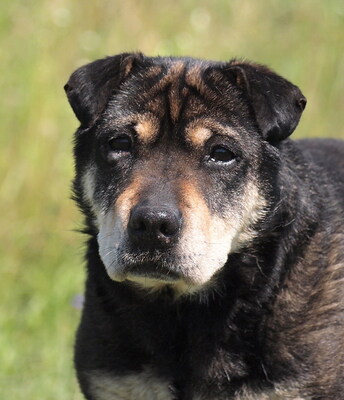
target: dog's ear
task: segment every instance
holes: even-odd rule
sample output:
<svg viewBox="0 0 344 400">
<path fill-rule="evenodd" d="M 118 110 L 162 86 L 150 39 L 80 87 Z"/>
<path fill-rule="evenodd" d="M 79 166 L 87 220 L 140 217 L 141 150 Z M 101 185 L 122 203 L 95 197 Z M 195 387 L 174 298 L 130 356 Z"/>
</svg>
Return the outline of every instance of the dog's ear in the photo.
<svg viewBox="0 0 344 400">
<path fill-rule="evenodd" d="M 110 97 L 123 81 L 130 73 L 136 64 L 143 60 L 143 55 L 139 53 L 124 53 L 118 55 L 94 61 L 77 69 L 71 76 L 64 88 L 71 106 L 76 116 L 81 123 L 81 127 L 86 128 L 91 126 L 104 109 Z"/>
<path fill-rule="evenodd" d="M 227 75 L 229 72 L 232 81 L 244 90 L 253 108 L 258 125 L 262 131 L 263 138 L 273 143 L 287 138 L 295 129 L 300 119 L 302 113 L 306 105 L 306 99 L 298 88 L 287 80 L 276 74 L 264 66 L 248 63 L 243 63 L 233 60 L 225 67 Z"/>
</svg>

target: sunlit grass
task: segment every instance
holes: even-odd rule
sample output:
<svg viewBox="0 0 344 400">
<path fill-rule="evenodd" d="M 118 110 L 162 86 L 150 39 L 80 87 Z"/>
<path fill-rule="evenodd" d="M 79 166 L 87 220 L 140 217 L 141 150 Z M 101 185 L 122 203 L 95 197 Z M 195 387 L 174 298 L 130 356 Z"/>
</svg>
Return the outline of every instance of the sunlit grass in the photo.
<svg viewBox="0 0 344 400">
<path fill-rule="evenodd" d="M 82 292 L 82 236 L 72 231 L 80 226 L 80 216 L 69 198 L 73 167 L 71 153 L 71 139 L 77 123 L 64 97 L 63 86 L 71 72 L 79 65 L 102 56 L 130 50 L 140 50 L 151 55 L 186 55 L 217 59 L 243 57 L 267 64 L 300 86 L 308 99 L 308 105 L 296 136 L 343 136 L 344 116 L 344 6 L 342 0 L 316 1 L 252 0 L 178 1 L 142 1 L 128 0 L 121 2 L 103 0 L 87 3 L 74 0 L 27 1 L 3 0 L 0 6 L 0 55 L 1 65 L 0 88 L 1 92 L 0 109 L 0 186 L 1 215 L 0 248 L 1 275 L 0 286 L 0 397 L 4 399 L 28 400 L 39 399 L 56 400 L 81 399 L 74 377 L 72 362 L 72 350 L 74 333 L 80 314 L 71 305 L 74 294 Z"/>
</svg>

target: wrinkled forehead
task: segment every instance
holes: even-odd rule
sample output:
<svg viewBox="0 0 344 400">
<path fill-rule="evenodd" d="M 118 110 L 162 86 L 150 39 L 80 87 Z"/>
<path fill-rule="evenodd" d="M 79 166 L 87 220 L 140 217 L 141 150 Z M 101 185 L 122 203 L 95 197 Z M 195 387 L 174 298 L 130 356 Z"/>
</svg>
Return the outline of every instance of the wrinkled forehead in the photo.
<svg viewBox="0 0 344 400">
<path fill-rule="evenodd" d="M 240 123 L 238 116 L 248 115 L 247 106 L 241 101 L 236 88 L 228 81 L 218 65 L 213 65 L 193 60 L 175 60 L 161 64 L 154 63 L 133 74 L 128 80 L 123 83 L 119 91 L 113 96 L 106 111 L 105 116 L 107 123 L 117 128 L 122 126 L 131 125 L 136 131 L 141 140 L 149 142 L 154 139 L 165 126 L 183 127 L 183 134 L 197 145 L 201 144 L 214 133 L 235 136 Z"/>
</svg>

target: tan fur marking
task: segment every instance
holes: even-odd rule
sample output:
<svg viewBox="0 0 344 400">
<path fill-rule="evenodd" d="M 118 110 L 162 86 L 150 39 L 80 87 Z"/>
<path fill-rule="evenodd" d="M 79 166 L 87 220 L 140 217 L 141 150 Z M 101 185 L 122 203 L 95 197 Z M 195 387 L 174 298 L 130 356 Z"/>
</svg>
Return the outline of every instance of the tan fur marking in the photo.
<svg viewBox="0 0 344 400">
<path fill-rule="evenodd" d="M 156 136 L 158 134 L 159 126 L 158 119 L 151 114 L 149 113 L 144 115 L 143 115 L 138 118 L 138 122 L 135 126 L 135 129 L 141 140 L 145 142 L 149 142 L 153 140 Z"/>
<path fill-rule="evenodd" d="M 171 89 L 169 93 L 170 109 L 170 115 L 173 122 L 176 123 L 180 112 L 182 103 L 178 92 L 177 85 L 172 85 Z"/>
<path fill-rule="evenodd" d="M 166 74 L 153 86 L 151 88 L 147 90 L 146 95 L 147 99 L 151 99 L 153 95 L 154 92 L 159 92 L 165 89 L 166 85 L 172 84 L 172 83 L 176 81 L 183 71 L 184 67 L 184 63 L 181 61 L 172 62 Z M 161 71 L 161 70 L 156 74 L 157 76 Z"/>
<path fill-rule="evenodd" d="M 133 181 L 124 191 L 118 198 L 115 203 L 114 208 L 116 213 L 121 219 L 125 227 L 128 222 L 130 213 L 133 206 L 137 203 L 141 188 L 140 179 L 134 179 Z"/>
<path fill-rule="evenodd" d="M 197 127 L 189 127 L 186 131 L 186 135 L 188 140 L 196 147 L 202 147 L 205 143 L 212 135 L 212 133 L 208 128 L 200 126 L 195 126 Z"/>
<path fill-rule="evenodd" d="M 170 112 L 171 118 L 173 122 L 177 122 L 178 118 L 182 104 L 181 95 L 179 85 L 179 77 L 184 69 L 184 62 L 178 62 L 173 64 L 169 71 L 169 75 L 171 76 L 171 87 L 169 92 Z"/>
<path fill-rule="evenodd" d="M 259 190 L 255 182 L 251 180 L 244 193 L 242 200 L 243 207 L 242 212 L 240 224 L 240 228 L 236 237 L 235 244 L 237 249 L 254 238 L 257 233 L 253 230 L 252 225 L 257 222 L 264 217 L 267 211 L 267 202 L 265 198 L 260 195 Z"/>
<path fill-rule="evenodd" d="M 266 201 L 259 195 L 257 187 L 253 184 L 250 184 L 245 191 L 242 202 L 244 206 L 240 215 L 236 209 L 234 215 L 229 215 L 223 218 L 219 218 L 211 215 L 208 207 L 196 187 L 188 182 L 181 183 L 181 191 L 184 201 L 185 212 L 188 216 L 189 210 L 191 210 L 190 217 L 203 222 L 198 228 L 207 235 L 215 234 L 221 224 L 224 230 L 235 230 L 235 235 L 233 238 L 233 244 L 237 249 L 242 244 L 252 239 L 255 234 L 250 227 L 254 221 L 256 222 L 263 217 L 266 209 Z M 213 241 L 209 236 L 209 244 Z"/>
<path fill-rule="evenodd" d="M 215 121 L 208 118 L 200 118 L 195 120 L 188 124 L 185 130 L 187 140 L 189 140 L 195 147 L 199 147 L 203 145 L 214 133 L 221 134 L 225 136 L 238 137 L 238 133 L 234 130 Z"/>
<path fill-rule="evenodd" d="M 183 61 L 176 61 L 171 64 L 165 76 L 155 85 L 151 89 L 147 91 L 146 95 L 149 100 L 149 109 L 153 110 L 155 112 L 162 108 L 161 103 L 156 100 L 154 93 L 163 91 L 167 85 L 170 85 L 170 89 L 168 95 L 169 100 L 170 104 L 170 115 L 173 122 L 177 121 L 180 111 L 182 103 L 181 99 L 181 95 L 179 85 L 180 80 L 179 78 L 184 71 L 185 65 Z M 156 71 L 158 75 L 161 71 Z M 155 99 L 152 101 L 149 99 Z"/>
<path fill-rule="evenodd" d="M 225 264 L 229 253 L 235 251 L 254 237 L 256 233 L 252 228 L 253 223 L 263 216 L 265 211 L 265 202 L 259 194 L 258 188 L 252 183 L 247 189 L 243 196 L 242 209 L 228 207 L 230 208 L 223 210 L 224 215 L 221 216 L 211 213 L 201 194 L 195 185 L 187 181 L 183 181 L 180 185 L 181 205 L 185 223 L 182 237 L 178 249 L 179 253 L 188 256 L 188 262 L 185 266 L 185 275 L 191 286 L 190 290 L 197 290 L 201 287 L 208 284 L 213 275 Z"/>
<path fill-rule="evenodd" d="M 190 279 L 191 286 L 200 286 L 207 282 L 218 268 L 220 263 L 216 261 L 218 254 L 218 248 L 213 251 L 208 248 L 214 244 L 218 243 L 219 238 L 214 238 L 217 229 L 223 230 L 224 226 L 220 227 L 219 225 L 223 225 L 224 221 L 211 216 L 208 208 L 199 191 L 194 185 L 187 181 L 183 181 L 180 185 L 180 190 L 182 201 L 182 207 L 185 224 L 183 235 L 179 250 L 181 254 L 187 254 L 192 262 L 192 270 L 188 271 L 184 271 L 186 276 Z M 214 264 L 211 268 L 204 266 L 203 261 L 207 264 Z M 227 247 L 228 243 L 223 244 Z"/>
<path fill-rule="evenodd" d="M 146 108 L 161 118 L 163 117 L 162 113 L 164 108 L 162 106 L 160 92 L 164 91 L 169 84 L 170 86 L 168 95 L 170 106 L 170 115 L 173 122 L 176 122 L 179 116 L 182 104 L 182 96 L 185 96 L 187 92 L 186 88 L 180 89 L 180 77 L 184 70 L 185 66 L 184 61 L 177 61 L 170 64 L 169 68 L 165 75 L 155 84 L 151 88 L 147 88 L 144 94 L 145 98 L 147 99 Z M 145 73 L 145 77 L 148 79 L 158 75 L 162 72 L 162 68 L 159 66 L 153 66 Z M 125 122 L 133 119 L 134 115 L 130 115 L 119 119 L 119 122 Z"/>
<path fill-rule="evenodd" d="M 223 267 L 230 252 L 235 251 L 257 234 L 252 228 L 252 224 L 264 214 L 264 203 L 259 195 L 258 188 L 252 183 L 246 188 L 240 208 L 229 206 L 223 210 L 223 215 L 219 216 L 211 212 L 191 175 L 179 182 L 178 187 L 180 202 L 179 206 L 183 214 L 183 227 L 181 236 L 175 249 L 177 267 L 183 271 L 183 280 L 172 283 L 177 292 L 193 294 L 211 285 L 214 274 Z M 127 228 L 130 212 L 139 199 L 143 184 L 142 177 L 135 178 L 132 182 L 118 198 L 113 208 L 98 217 L 99 225 L 99 232 L 98 239 L 100 255 L 110 277 L 117 281 L 132 278 L 126 275 L 125 246 L 127 239 Z M 161 285 L 153 279 L 148 281 L 134 278 L 138 284 L 154 289 L 156 282 L 158 291 Z"/>
<path fill-rule="evenodd" d="M 152 66 L 145 75 L 148 78 L 152 78 L 158 76 L 162 71 L 162 66 L 156 65 L 154 66 Z"/>
<path fill-rule="evenodd" d="M 121 126 L 125 126 L 134 124 L 134 128 L 138 135 L 141 140 L 148 142 L 152 140 L 158 134 L 159 126 L 159 121 L 157 117 L 151 112 L 147 112 L 143 114 L 137 113 L 131 113 L 127 115 L 116 118 L 114 118 L 110 121 L 111 125 L 117 127 L 115 128 L 120 128 Z"/>
<path fill-rule="evenodd" d="M 186 82 L 191 86 L 193 86 L 202 93 L 203 91 L 204 93 L 205 87 L 200 73 L 201 69 L 200 66 L 194 66 L 187 71 L 186 76 Z"/>
<path fill-rule="evenodd" d="M 186 211 L 193 208 L 195 212 L 202 215 L 202 221 L 209 215 L 209 211 L 199 191 L 194 184 L 187 180 L 181 181 L 180 187 L 184 204 L 186 207 Z"/>
</svg>

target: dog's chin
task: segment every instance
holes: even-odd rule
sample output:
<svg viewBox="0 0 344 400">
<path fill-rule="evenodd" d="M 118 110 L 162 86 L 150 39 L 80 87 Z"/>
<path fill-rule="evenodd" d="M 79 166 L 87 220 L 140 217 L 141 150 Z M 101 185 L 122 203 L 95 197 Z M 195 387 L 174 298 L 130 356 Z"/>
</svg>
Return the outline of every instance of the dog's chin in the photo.
<svg viewBox="0 0 344 400">
<path fill-rule="evenodd" d="M 118 282 L 122 282 L 131 284 L 135 287 L 146 290 L 150 292 L 156 292 L 168 287 L 178 294 L 195 293 L 204 285 L 199 280 L 196 273 L 194 277 L 192 273 L 185 274 L 185 270 L 181 267 L 179 263 L 171 260 L 161 259 L 158 262 L 156 258 L 150 260 L 146 256 L 145 261 L 140 262 L 133 257 L 129 262 L 128 258 L 126 263 L 116 263 L 112 262 L 108 268 L 104 262 L 108 274 L 111 279 Z"/>
<path fill-rule="evenodd" d="M 128 247 L 118 248 L 114 251 L 106 252 L 102 250 L 102 246 L 100 246 L 100 255 L 109 277 L 115 281 L 128 283 L 140 288 L 147 289 L 151 292 L 158 291 L 167 287 L 178 294 L 193 294 L 202 292 L 211 288 L 217 279 L 215 278 L 216 274 L 225 264 L 228 258 L 215 257 L 209 258 L 187 252 L 178 252 L 178 249 L 172 248 L 167 251 L 155 250 L 140 251 Z"/>
<path fill-rule="evenodd" d="M 195 287 L 187 284 L 184 280 L 169 280 L 165 277 L 152 275 L 143 276 L 139 275 L 129 275 L 125 281 L 125 282 L 133 287 L 151 294 L 154 293 L 162 292 L 168 289 L 170 291 L 174 292 L 175 295 L 180 296 L 186 294 L 190 294 L 196 291 Z"/>
<path fill-rule="evenodd" d="M 178 293 L 191 293 L 197 290 L 198 284 L 188 277 L 167 268 L 164 265 L 155 263 L 145 263 L 147 262 L 141 264 L 127 265 L 122 269 L 121 273 L 111 273 L 110 278 L 119 282 L 123 282 L 133 284 L 133 286 L 153 292 L 160 291 L 168 287 Z"/>
</svg>

